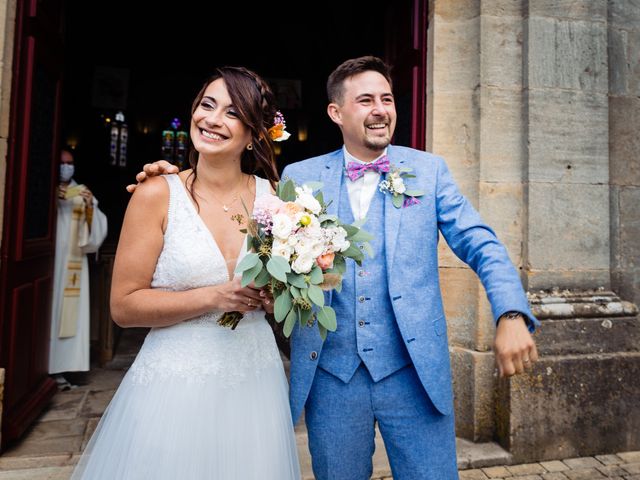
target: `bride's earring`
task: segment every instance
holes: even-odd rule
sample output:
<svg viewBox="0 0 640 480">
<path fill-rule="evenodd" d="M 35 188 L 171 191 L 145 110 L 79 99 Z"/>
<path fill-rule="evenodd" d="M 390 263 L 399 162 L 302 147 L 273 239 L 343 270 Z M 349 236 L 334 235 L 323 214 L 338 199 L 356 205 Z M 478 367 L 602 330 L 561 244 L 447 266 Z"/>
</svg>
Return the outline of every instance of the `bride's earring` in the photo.
<svg viewBox="0 0 640 480">
<path fill-rule="evenodd" d="M 251 150 L 253 149 L 253 145 L 251 143 L 247 145 L 246 148 L 247 150 Z"/>
</svg>

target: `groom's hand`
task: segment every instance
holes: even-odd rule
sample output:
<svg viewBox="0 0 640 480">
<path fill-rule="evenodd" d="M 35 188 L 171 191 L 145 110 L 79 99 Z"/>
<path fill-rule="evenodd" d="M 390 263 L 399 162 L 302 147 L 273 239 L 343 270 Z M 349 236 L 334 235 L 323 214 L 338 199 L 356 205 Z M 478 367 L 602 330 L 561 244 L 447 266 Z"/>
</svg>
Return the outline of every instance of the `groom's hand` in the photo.
<svg viewBox="0 0 640 480">
<path fill-rule="evenodd" d="M 165 160 L 160 160 L 153 163 L 143 165 L 143 171 L 138 173 L 135 178 L 138 183 L 136 184 L 131 184 L 126 187 L 126 190 L 130 193 L 134 192 L 138 184 L 144 182 L 149 177 L 167 174 L 179 173 L 179 168 Z"/>
<path fill-rule="evenodd" d="M 518 318 L 501 318 L 497 327 L 494 345 L 494 351 L 499 372 L 500 377 L 509 377 L 516 374 L 520 374 L 531 367 L 532 363 L 538 360 L 538 356 L 536 346 L 531 334 L 528 329 L 524 318 L 521 314 Z"/>
</svg>

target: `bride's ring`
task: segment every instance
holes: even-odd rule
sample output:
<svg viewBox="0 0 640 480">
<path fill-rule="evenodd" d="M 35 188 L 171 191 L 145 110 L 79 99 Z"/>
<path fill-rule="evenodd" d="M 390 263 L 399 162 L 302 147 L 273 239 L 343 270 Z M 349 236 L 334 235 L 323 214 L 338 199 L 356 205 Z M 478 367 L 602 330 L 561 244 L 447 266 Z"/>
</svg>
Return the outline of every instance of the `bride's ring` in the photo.
<svg viewBox="0 0 640 480">
<path fill-rule="evenodd" d="M 267 305 L 271 304 L 270 303 L 270 300 L 268 299 L 267 299 L 263 302 Z"/>
</svg>

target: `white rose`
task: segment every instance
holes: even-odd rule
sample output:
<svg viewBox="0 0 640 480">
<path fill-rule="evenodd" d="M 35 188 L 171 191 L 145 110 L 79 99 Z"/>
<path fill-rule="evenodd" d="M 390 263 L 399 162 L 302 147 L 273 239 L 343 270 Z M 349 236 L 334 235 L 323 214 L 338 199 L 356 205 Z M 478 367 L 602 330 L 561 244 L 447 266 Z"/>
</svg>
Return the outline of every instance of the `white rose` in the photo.
<svg viewBox="0 0 640 480">
<path fill-rule="evenodd" d="M 313 197 L 311 189 L 305 185 L 302 187 L 296 187 L 296 193 L 297 197 L 295 203 L 310 211 L 316 215 L 320 213 L 321 207 L 320 203 Z"/>
<path fill-rule="evenodd" d="M 287 215 L 283 214 L 277 214 L 273 216 L 273 223 L 272 232 L 275 237 L 286 240 L 290 236 L 293 225 L 291 219 Z"/>
<path fill-rule="evenodd" d="M 293 271 L 300 274 L 305 274 L 310 272 L 314 264 L 314 258 L 310 255 L 299 255 L 294 261 L 292 265 Z"/>
<path fill-rule="evenodd" d="M 391 180 L 393 190 L 398 193 L 401 194 L 405 192 L 406 191 L 406 187 L 402 178 L 398 176 L 394 176 Z"/>
<path fill-rule="evenodd" d="M 289 261 L 292 253 L 293 253 L 293 247 L 286 242 L 282 242 L 277 238 L 275 238 L 272 247 L 272 255 L 283 257 L 285 260 Z"/>
</svg>

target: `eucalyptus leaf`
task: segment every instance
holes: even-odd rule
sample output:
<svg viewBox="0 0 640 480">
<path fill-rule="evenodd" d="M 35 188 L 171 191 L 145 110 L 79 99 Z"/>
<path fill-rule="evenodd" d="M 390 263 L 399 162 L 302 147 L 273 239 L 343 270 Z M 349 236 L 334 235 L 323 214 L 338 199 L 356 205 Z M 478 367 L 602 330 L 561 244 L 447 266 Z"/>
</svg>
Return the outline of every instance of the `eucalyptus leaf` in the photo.
<svg viewBox="0 0 640 480">
<path fill-rule="evenodd" d="M 315 304 L 320 307 L 324 307 L 324 294 L 321 288 L 316 285 L 310 285 L 308 289 L 308 296 L 311 301 Z"/>
<path fill-rule="evenodd" d="M 367 242 L 366 242 L 362 244 L 364 248 L 363 252 L 364 251 L 370 258 L 372 258 L 374 257 L 374 253 L 372 248 L 370 244 Z"/>
<path fill-rule="evenodd" d="M 318 324 L 319 333 L 323 341 L 325 341 L 327 336 L 327 329 L 323 326 L 320 324 Z"/>
<path fill-rule="evenodd" d="M 403 195 L 394 195 L 392 198 L 392 200 L 394 207 L 398 208 L 402 207 L 404 200 L 404 199 Z"/>
<path fill-rule="evenodd" d="M 351 237 L 348 239 L 352 242 L 367 242 L 372 241 L 375 237 L 370 233 L 362 229 L 361 229 Z"/>
<path fill-rule="evenodd" d="M 351 225 L 343 224 L 342 227 L 347 233 L 347 236 L 348 238 L 356 234 L 359 230 L 359 228 Z"/>
<path fill-rule="evenodd" d="M 292 308 L 292 302 L 291 297 L 289 292 L 286 290 L 276 297 L 274 304 L 274 314 L 275 318 L 278 323 L 282 322 L 286 317 L 289 312 Z"/>
<path fill-rule="evenodd" d="M 282 257 L 278 256 L 272 256 L 266 265 L 267 269 L 272 276 L 278 280 L 282 282 L 287 282 L 287 274 L 291 271 L 289 263 Z"/>
<path fill-rule="evenodd" d="M 239 263 L 235 269 L 235 273 L 239 274 L 243 272 L 252 268 L 260 262 L 260 256 L 256 253 L 248 253 Z"/>
<path fill-rule="evenodd" d="M 319 215 L 318 219 L 321 224 L 326 221 L 337 222 L 338 220 L 338 216 L 329 214 Z"/>
<path fill-rule="evenodd" d="M 295 308 L 292 308 L 287 315 L 284 324 L 283 329 L 283 333 L 285 337 L 289 338 L 295 325 L 298 315 Z"/>
<path fill-rule="evenodd" d="M 318 265 L 314 266 L 310 274 L 310 283 L 316 285 L 322 283 L 323 279 L 324 279 L 323 275 L 322 270 Z"/>
<path fill-rule="evenodd" d="M 301 309 L 300 312 L 299 318 L 300 326 L 302 327 L 306 326 L 311 318 L 313 312 L 311 310 L 307 310 Z"/>
<path fill-rule="evenodd" d="M 417 197 L 420 196 L 424 195 L 424 192 L 419 190 L 407 190 L 403 193 L 407 196 Z"/>
<path fill-rule="evenodd" d="M 294 286 L 290 286 L 289 289 L 290 292 L 293 298 L 298 298 L 301 296 L 300 293 L 299 289 Z"/>
<path fill-rule="evenodd" d="M 286 202 L 290 201 L 294 201 L 296 198 L 295 187 L 295 183 L 291 180 L 287 180 L 281 187 L 279 194 L 280 199 Z"/>
<path fill-rule="evenodd" d="M 304 275 L 298 274 L 291 272 L 286 275 L 287 279 L 287 281 L 289 284 L 298 288 L 306 288 L 307 284 L 304 279 Z"/>
<path fill-rule="evenodd" d="M 318 181 L 308 181 L 310 182 L 305 182 L 304 185 L 308 186 L 312 191 L 316 191 L 321 189 L 323 187 L 323 183 Z"/>
<path fill-rule="evenodd" d="M 254 283 L 257 288 L 261 288 L 265 286 L 270 282 L 271 276 L 268 272 L 266 268 L 263 268 L 257 276 L 254 281 Z"/>
<path fill-rule="evenodd" d="M 328 330 L 334 332 L 337 328 L 337 323 L 335 311 L 330 306 L 323 306 L 317 313 L 318 322 Z"/>
<path fill-rule="evenodd" d="M 260 260 L 255 266 L 249 269 L 244 271 L 242 274 L 241 287 L 245 287 L 251 283 L 261 272 L 263 269 L 263 265 Z"/>
</svg>

